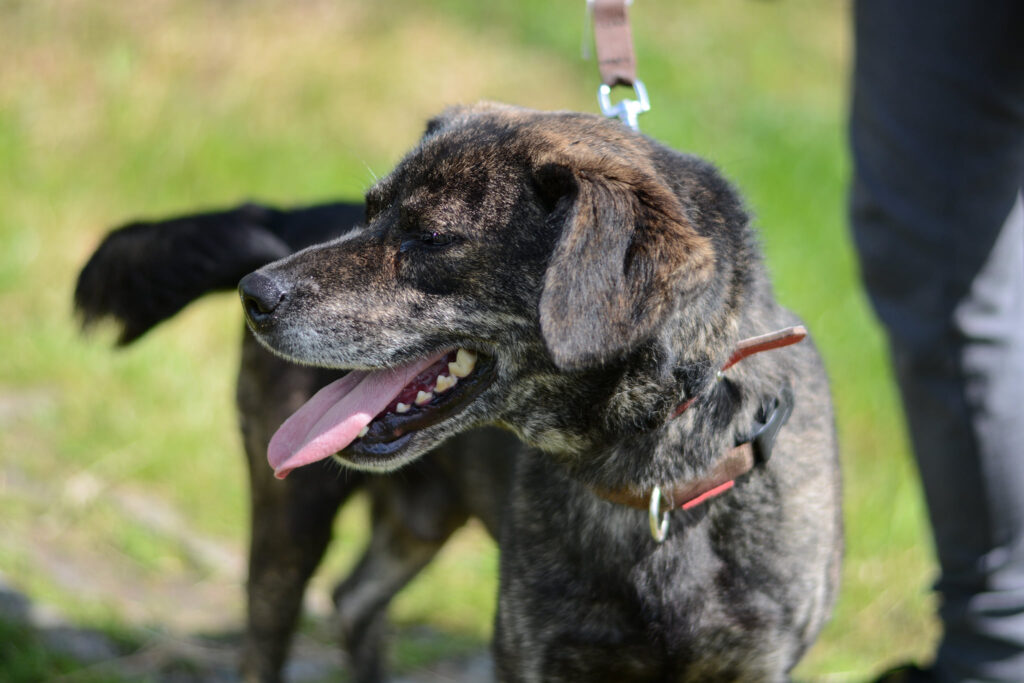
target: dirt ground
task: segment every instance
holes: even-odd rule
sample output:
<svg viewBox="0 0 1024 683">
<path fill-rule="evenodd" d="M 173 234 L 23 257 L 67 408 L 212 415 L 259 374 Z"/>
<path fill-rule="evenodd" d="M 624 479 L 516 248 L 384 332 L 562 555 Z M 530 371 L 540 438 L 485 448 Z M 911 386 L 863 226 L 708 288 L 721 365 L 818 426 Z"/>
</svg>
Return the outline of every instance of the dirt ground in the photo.
<svg viewBox="0 0 1024 683">
<path fill-rule="evenodd" d="M 239 680 L 236 673 L 240 626 L 244 618 L 243 591 L 245 562 L 242 550 L 204 536 L 190 527 L 175 509 L 140 491 L 111 486 L 85 473 L 57 483 L 37 480 L 9 467 L 4 473 L 3 487 L 6 501 L 46 501 L 46 509 L 31 525 L 5 524 L 3 546 L 19 548 L 42 581 L 62 591 L 87 597 L 91 603 L 104 604 L 117 619 L 117 634 L 81 626 L 53 606 L 27 597 L 25 591 L 0 572 L 0 620 L 32 630 L 47 650 L 81 662 L 81 670 L 60 678 L 70 683 L 88 673 L 91 681 L 106 676 L 163 683 L 227 683 Z M 173 570 L 140 572 L 125 558 L 100 544 L 74 543 L 66 531 L 79 513 L 102 497 L 104 505 L 144 526 L 152 535 L 178 543 L 187 562 Z M 310 590 L 306 607 L 307 625 L 296 639 L 285 679 L 293 683 L 347 680 L 345 657 L 331 640 L 329 600 Z M 489 655 L 480 652 L 463 657 L 440 661 L 394 676 L 397 683 L 483 683 L 493 680 Z M 393 637 L 429 647 L 431 642 L 446 637 L 432 629 L 419 626 L 398 630 Z"/>
</svg>

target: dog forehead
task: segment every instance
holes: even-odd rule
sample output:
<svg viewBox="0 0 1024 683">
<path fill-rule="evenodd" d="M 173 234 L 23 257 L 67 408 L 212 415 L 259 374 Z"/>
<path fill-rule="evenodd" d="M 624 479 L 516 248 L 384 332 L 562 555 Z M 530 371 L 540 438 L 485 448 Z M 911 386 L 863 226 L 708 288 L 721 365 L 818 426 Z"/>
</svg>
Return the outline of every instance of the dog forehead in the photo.
<svg viewBox="0 0 1024 683">
<path fill-rule="evenodd" d="M 624 126 L 621 122 L 597 115 L 570 111 L 542 111 L 485 103 L 474 107 L 457 108 L 434 119 L 421 144 L 407 160 L 421 171 L 429 168 L 449 179 L 463 172 L 487 167 L 492 173 L 503 168 L 512 173 L 555 163 L 586 172 L 597 172 L 615 166 L 630 166 L 650 172 L 651 141 Z"/>
<path fill-rule="evenodd" d="M 466 150 L 456 155 L 443 154 L 426 154 L 414 159 L 403 169 L 396 187 L 395 195 L 402 212 L 409 214 L 424 214 L 444 209 L 461 210 L 494 201 L 496 196 L 516 184 L 513 166 L 475 150 Z"/>
<path fill-rule="evenodd" d="M 586 173 L 603 173 L 612 168 L 646 169 L 649 165 L 649 150 L 643 138 L 619 123 L 596 115 L 563 111 L 548 112 L 486 103 L 470 107 L 458 107 L 448 110 L 432 120 L 420 144 L 409 153 L 389 176 L 372 188 L 367 196 L 371 203 L 398 203 L 406 214 L 419 216 L 447 214 L 465 219 L 480 211 L 492 216 L 504 206 L 508 207 L 520 197 L 537 169 L 553 162 Z"/>
<path fill-rule="evenodd" d="M 508 136 L 480 135 L 477 131 L 462 130 L 424 142 L 398 169 L 393 185 L 395 199 L 404 213 L 419 216 L 449 214 L 460 216 L 464 220 L 480 212 L 491 214 L 512 203 L 522 194 L 531 166 L 514 139 Z"/>
</svg>

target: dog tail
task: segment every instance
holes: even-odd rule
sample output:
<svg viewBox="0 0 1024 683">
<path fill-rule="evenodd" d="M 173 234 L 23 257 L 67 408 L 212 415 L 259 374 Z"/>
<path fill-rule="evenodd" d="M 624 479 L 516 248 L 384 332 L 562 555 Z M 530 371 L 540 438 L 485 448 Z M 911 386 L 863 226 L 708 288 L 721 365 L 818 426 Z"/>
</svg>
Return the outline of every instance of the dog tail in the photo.
<svg viewBox="0 0 1024 683">
<path fill-rule="evenodd" d="M 89 259 L 79 275 L 74 295 L 75 308 L 85 329 L 103 319 L 111 318 L 120 326 L 119 345 L 128 345 L 160 322 L 173 316 L 192 301 L 208 293 L 233 289 L 245 274 L 305 247 L 344 234 L 362 221 L 364 213 L 362 204 L 333 203 L 283 210 L 256 204 L 245 204 L 233 209 L 186 215 L 164 220 L 134 222 L 111 231 Z"/>
</svg>

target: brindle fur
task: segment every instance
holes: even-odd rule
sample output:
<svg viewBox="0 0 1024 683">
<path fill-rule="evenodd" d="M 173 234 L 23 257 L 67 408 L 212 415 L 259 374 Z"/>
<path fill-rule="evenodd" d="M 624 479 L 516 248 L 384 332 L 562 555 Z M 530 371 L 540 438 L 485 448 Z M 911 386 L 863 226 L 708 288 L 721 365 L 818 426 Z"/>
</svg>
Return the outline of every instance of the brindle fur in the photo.
<svg viewBox="0 0 1024 683">
<path fill-rule="evenodd" d="M 500 529 L 501 573 L 494 651 L 499 678 L 508 681 L 782 681 L 813 641 L 834 603 L 841 550 L 839 480 L 828 386 L 818 355 L 810 343 L 751 357 L 716 383 L 715 374 L 739 339 L 794 324 L 795 317 L 775 302 L 746 213 L 736 193 L 708 163 L 670 150 L 611 121 L 576 113 L 543 113 L 496 105 L 452 109 L 431 122 L 421 144 L 367 194 L 368 224 L 332 242 L 312 247 L 263 268 L 247 280 L 282 294 L 272 314 L 252 323 L 261 343 L 290 360 L 327 367 L 386 368 L 449 348 L 466 346 L 494 359 L 495 381 L 458 415 L 413 433 L 405 447 L 387 457 L 349 446 L 341 460 L 354 468 L 383 471 L 407 465 L 448 438 L 482 424 L 496 424 L 515 432 L 530 447 L 517 458 Z M 705 475 L 725 450 L 749 438 L 759 406 L 788 388 L 795 394 L 795 408 L 768 461 L 741 479 L 732 491 L 688 512 L 675 511 L 668 539 L 660 546 L 649 537 L 646 512 L 607 503 L 594 490 L 627 489 L 636 492 Z M 700 398 L 681 418 L 669 419 L 674 408 L 692 395 Z M 452 240 L 438 247 L 420 237 L 437 231 Z"/>
</svg>

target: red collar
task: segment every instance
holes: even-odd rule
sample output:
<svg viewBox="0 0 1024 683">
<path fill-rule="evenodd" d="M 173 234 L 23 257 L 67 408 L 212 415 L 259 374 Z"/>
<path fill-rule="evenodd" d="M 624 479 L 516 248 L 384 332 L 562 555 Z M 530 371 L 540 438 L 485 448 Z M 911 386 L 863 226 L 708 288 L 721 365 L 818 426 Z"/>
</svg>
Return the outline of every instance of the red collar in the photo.
<svg viewBox="0 0 1024 683">
<path fill-rule="evenodd" d="M 598 495 L 611 502 L 651 511 L 652 532 L 658 540 L 656 517 L 672 509 L 690 509 L 732 488 L 737 478 L 750 471 L 758 460 L 755 446 L 759 446 L 765 460 L 777 432 L 788 418 L 792 408 L 792 397 L 788 390 L 782 399 L 777 399 L 764 423 L 749 440 L 730 449 L 720 458 L 707 476 L 699 480 L 679 482 L 647 491 L 626 488 L 615 490 L 597 490 Z M 731 356 L 719 371 L 719 377 L 732 366 L 749 356 L 761 352 L 785 347 L 802 341 L 807 335 L 806 327 L 798 325 L 740 341 Z M 701 394 L 688 399 L 677 407 L 669 419 L 674 419 L 687 410 Z M 667 516 L 661 520 L 661 526 L 667 529 Z M 758 440 L 768 440 L 760 445 Z"/>
</svg>

